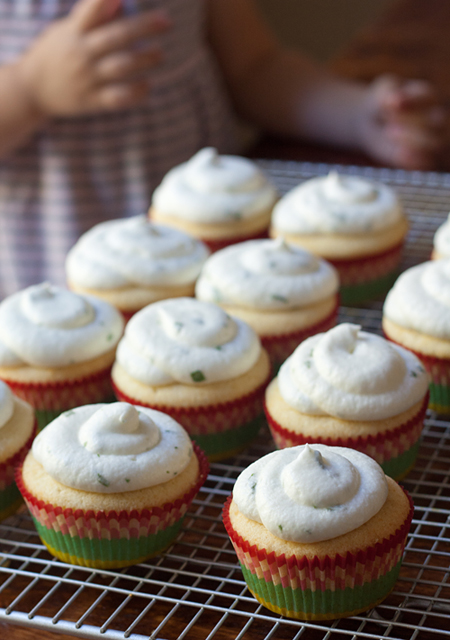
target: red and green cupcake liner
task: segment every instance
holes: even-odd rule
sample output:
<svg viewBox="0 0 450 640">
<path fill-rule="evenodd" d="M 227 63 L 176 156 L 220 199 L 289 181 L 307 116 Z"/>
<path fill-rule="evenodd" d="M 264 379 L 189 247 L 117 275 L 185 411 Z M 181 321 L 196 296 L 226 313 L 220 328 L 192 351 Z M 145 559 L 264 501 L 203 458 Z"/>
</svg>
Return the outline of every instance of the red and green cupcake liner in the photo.
<svg viewBox="0 0 450 640">
<path fill-rule="evenodd" d="M 23 446 L 12 456 L 0 464 L 0 521 L 11 515 L 20 507 L 23 502 L 22 497 L 15 482 L 15 470 L 17 466 L 21 464 L 32 444 L 37 432 L 37 422 L 35 422 L 31 435 Z"/>
<path fill-rule="evenodd" d="M 114 397 L 110 376 L 111 366 L 94 374 L 80 378 L 61 382 L 41 383 L 23 383 L 4 379 L 14 394 L 31 404 L 35 410 L 39 431 L 63 412 L 82 405 L 113 401 Z"/>
<path fill-rule="evenodd" d="M 320 444 L 352 448 L 372 457 L 382 468 L 385 474 L 398 481 L 408 474 L 415 463 L 419 447 L 421 433 L 430 395 L 427 393 L 417 414 L 406 422 L 393 429 L 365 437 L 361 436 L 354 438 L 350 437 L 344 438 L 326 438 L 319 436 L 305 436 L 301 433 L 296 433 L 281 426 L 270 414 L 265 404 L 265 410 L 266 416 L 272 436 L 278 449 L 286 448 L 306 444 Z"/>
<path fill-rule="evenodd" d="M 345 305 L 358 304 L 384 295 L 393 285 L 398 275 L 398 267 L 402 254 L 403 242 L 386 251 L 372 256 L 350 260 L 328 260 L 338 271 L 341 285 L 340 290 L 341 303 Z"/>
<path fill-rule="evenodd" d="M 234 455 L 245 447 L 256 438 L 261 427 L 264 422 L 263 402 L 265 389 L 270 379 L 270 373 L 268 378 L 251 393 L 228 402 L 196 407 L 177 407 L 162 405 L 151 405 L 125 395 L 117 386 L 113 384 L 116 398 L 120 401 L 157 410 L 169 415 L 185 428 L 189 435 L 202 449 L 211 461 L 218 461 Z"/>
<path fill-rule="evenodd" d="M 36 528 L 43 543 L 53 555 L 65 562 L 87 567 L 108 569 L 124 567 L 139 563 L 161 553 L 174 541 L 181 527 L 186 513 L 192 501 L 206 480 L 209 469 L 209 465 L 205 455 L 194 442 L 194 450 L 199 462 L 199 474 L 196 484 L 178 499 L 173 502 L 167 502 L 163 506 L 140 510 L 124 511 L 99 511 L 63 508 L 38 499 L 23 484 L 21 465 L 16 471 L 16 482 L 31 514 Z"/>
<path fill-rule="evenodd" d="M 228 498 L 223 510 L 223 521 L 239 560 L 247 586 L 256 599 L 265 607 L 276 613 L 300 620 L 325 620 L 346 617 L 362 612 L 379 604 L 392 590 L 398 577 L 403 553 L 413 514 L 413 503 L 406 492 L 410 505 L 409 514 L 403 525 L 388 537 L 355 553 L 348 552 L 345 556 L 341 555 L 311 558 L 279 555 L 252 544 L 237 533 L 230 521 L 229 512 L 232 496 Z"/>
<path fill-rule="evenodd" d="M 262 345 L 268 352 L 274 375 L 278 372 L 280 366 L 293 352 L 301 342 L 314 335 L 327 331 L 336 325 L 339 306 L 339 301 L 338 299 L 332 312 L 328 316 L 312 326 L 288 333 L 278 335 L 264 336 L 260 336 Z"/>
</svg>

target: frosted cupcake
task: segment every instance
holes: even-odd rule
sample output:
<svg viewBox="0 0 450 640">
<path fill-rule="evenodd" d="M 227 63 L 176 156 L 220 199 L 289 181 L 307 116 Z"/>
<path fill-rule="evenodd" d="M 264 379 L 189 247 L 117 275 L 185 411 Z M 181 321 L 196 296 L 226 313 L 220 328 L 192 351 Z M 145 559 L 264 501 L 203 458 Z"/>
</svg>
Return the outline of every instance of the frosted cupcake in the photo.
<svg viewBox="0 0 450 640">
<path fill-rule="evenodd" d="M 386 299 L 383 311 L 383 329 L 387 337 L 394 342 L 399 344 L 416 354 L 431 377 L 430 392 L 430 408 L 442 413 L 450 413 L 450 260 L 446 259 L 423 263 L 407 270 L 400 277 Z"/>
<path fill-rule="evenodd" d="M 213 461 L 224 458 L 243 448 L 257 435 L 263 416 L 263 396 L 270 374 L 269 358 L 254 331 L 240 319 L 230 317 L 219 306 L 189 298 L 179 298 L 155 303 L 138 312 L 127 325 L 124 338 L 120 341 L 112 374 L 116 397 L 121 400 L 163 411 L 177 420 Z"/>
<path fill-rule="evenodd" d="M 385 475 L 375 461 L 355 450 L 309 444 L 271 453 L 249 466 L 237 479 L 232 496 L 224 508 L 224 523 L 237 554 L 248 587 L 260 603 L 274 612 L 301 620 L 328 620 L 353 615 L 375 606 L 385 598 L 394 587 L 400 570 L 402 556 L 413 513 L 413 506 L 408 496 L 396 482 Z"/>
<path fill-rule="evenodd" d="M 278 195 L 275 188 L 254 162 L 243 157 L 220 155 L 212 148 L 205 148 L 200 151 L 187 162 L 170 170 L 154 193 L 149 216 L 157 222 L 174 227 L 202 240 L 214 251 L 233 243 L 253 238 L 266 237 L 272 210 Z"/>
<path fill-rule="evenodd" d="M 339 280 L 336 271 L 331 265 L 300 248 L 287 244 L 282 238 L 275 240 L 255 240 L 230 246 L 216 253 L 208 259 L 203 268 L 196 286 L 196 295 L 199 299 L 217 303 L 230 314 L 240 318 L 249 324 L 261 338 L 262 344 L 269 354 L 274 370 L 278 369 L 280 365 L 304 339 L 321 331 L 325 331 L 335 325 L 337 316 Z"/>
<path fill-rule="evenodd" d="M 144 306 L 161 299 L 194 295 L 195 282 L 208 255 L 209 251 L 203 243 L 175 229 L 151 223 L 145 215 L 127 219 L 110 221 L 97 225 L 81 237 L 68 254 L 66 264 L 67 279 L 69 288 L 79 293 L 93 295 L 106 301 L 118 308 L 127 319 Z"/>
<path fill-rule="evenodd" d="M 395 279 L 404 241 L 408 228 L 406 217 L 394 191 L 385 185 L 354 176 L 342 176 L 333 171 L 326 177 L 319 177 L 306 181 L 285 195 L 273 209 L 271 232 L 272 237 L 284 236 L 286 241 L 294 243 L 331 262 L 338 270 L 341 283 L 341 299 L 344 304 L 358 303 L 385 294 Z"/>
<path fill-rule="evenodd" d="M 64 561 L 94 568 L 117 568 L 140 562 L 161 552 L 175 539 L 189 505 L 205 480 L 208 470 L 207 460 L 198 448 L 193 449 L 191 441 L 180 425 L 164 414 L 124 403 L 114 403 L 83 406 L 63 414 L 38 435 L 16 478 L 42 540 L 52 554 Z"/>
<path fill-rule="evenodd" d="M 34 436 L 36 432 L 36 422 L 32 407 L 24 401 L 14 396 L 8 386 L 0 381 L 0 521 L 15 512 L 22 502 L 21 497 L 14 480 L 14 471 L 16 466 L 21 463 L 31 445 Z"/>
<path fill-rule="evenodd" d="M 83 404 L 110 400 L 113 396 L 110 374 L 117 344 L 123 332 L 123 318 L 117 310 L 106 302 L 90 296 L 83 296 L 44 283 L 26 289 L 7 298 L 0 305 L 0 379 L 6 382 L 16 395 L 27 401 L 35 408 L 38 421 L 41 428 L 63 411 Z"/>
<path fill-rule="evenodd" d="M 450 214 L 447 219 L 437 230 L 434 236 L 433 243 L 433 248 L 431 258 L 434 259 L 446 259 L 450 258 Z"/>
<path fill-rule="evenodd" d="M 408 351 L 376 335 L 361 331 L 359 326 L 344 323 L 325 333 L 314 336 L 303 342 L 281 367 L 278 376 L 269 386 L 266 393 L 266 414 L 276 445 L 281 448 L 303 444 L 307 442 L 350 447 L 369 455 L 377 461 L 386 473 L 395 479 L 403 478 L 415 462 L 428 401 L 428 377 L 419 359 Z"/>
</svg>

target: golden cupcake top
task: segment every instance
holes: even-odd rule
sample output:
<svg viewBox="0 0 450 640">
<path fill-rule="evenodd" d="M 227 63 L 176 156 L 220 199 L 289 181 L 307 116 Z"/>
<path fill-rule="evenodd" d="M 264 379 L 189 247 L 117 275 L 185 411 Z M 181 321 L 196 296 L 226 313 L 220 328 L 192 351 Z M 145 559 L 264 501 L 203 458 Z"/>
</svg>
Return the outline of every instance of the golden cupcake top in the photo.
<svg viewBox="0 0 450 640">
<path fill-rule="evenodd" d="M 33 443 L 32 450 L 33 456 L 53 479 L 70 488 L 97 493 L 122 493 L 156 486 L 171 480 L 186 468 L 193 453 L 192 443 L 184 429 L 172 418 L 158 411 L 125 403 L 120 402 L 109 404 L 85 405 L 63 413 L 38 434 Z"/>
<path fill-rule="evenodd" d="M 286 310 L 309 306 L 337 293 L 339 282 L 336 270 L 328 263 L 303 249 L 286 243 L 281 237 L 275 240 L 254 240 L 236 244 L 217 252 L 206 261 L 196 285 L 196 295 L 199 299 L 226 305 L 230 304 L 248 308 L 266 310 Z"/>
<path fill-rule="evenodd" d="M 34 428 L 35 418 L 34 411 L 28 403 L 14 395 L 6 383 L 0 380 L 0 462 L 3 462 L 16 453 L 27 441 L 30 437 Z"/>
<path fill-rule="evenodd" d="M 179 383 L 190 385 L 206 384 L 235 378 L 249 371 L 257 361 L 261 352 L 260 342 L 255 332 L 244 322 L 237 318 L 233 318 L 217 305 L 190 298 L 178 298 L 160 301 L 149 305 L 134 315 L 127 325 L 123 339 L 119 342 L 116 360 L 131 377 L 145 384 L 157 386 Z"/>
<path fill-rule="evenodd" d="M 153 194 L 152 207 L 157 211 L 159 216 L 172 216 L 198 223 L 218 224 L 251 218 L 272 207 L 277 199 L 277 191 L 265 175 L 253 161 L 242 157 L 218 154 L 215 148 L 203 148 L 188 161 L 170 170 Z"/>
<path fill-rule="evenodd" d="M 410 329 L 438 339 L 450 340 L 450 259 L 443 259 L 430 261 L 414 266 L 401 274 L 388 294 L 383 309 L 383 314 L 385 318 L 406 329 Z"/>
<path fill-rule="evenodd" d="M 313 178 L 304 182 L 286 194 L 275 206 L 271 223 L 278 233 L 297 234 L 348 234 L 365 235 L 395 226 L 403 217 L 402 207 L 394 191 L 389 187 L 381 183 L 356 176 L 342 175 L 332 171 L 328 176 Z"/>
<path fill-rule="evenodd" d="M 208 250 L 202 242 L 189 236 L 181 231 L 151 222 L 146 216 L 136 216 L 128 219 L 108 221 L 95 226 L 82 236 L 76 244 L 69 252 L 66 262 L 66 270 L 69 282 L 74 286 L 103 290 L 115 289 L 123 287 L 166 287 L 193 284 L 198 276 L 202 266 L 209 254 Z"/>
<path fill-rule="evenodd" d="M 0 305 L 0 367 L 14 367 L 26 365 L 51 368 L 67 366 L 91 360 L 113 349 L 117 344 L 123 332 L 123 320 L 121 314 L 110 304 L 88 295 L 80 295 L 46 283 L 27 288 L 5 299 Z"/>
<path fill-rule="evenodd" d="M 233 499 L 239 511 L 249 519 L 264 525 L 269 532 L 284 540 L 302 543 L 309 543 L 332 539 L 356 529 L 372 518 L 382 507 L 387 499 L 388 489 L 386 477 L 380 466 L 371 458 L 356 450 L 340 447 L 330 447 L 318 444 L 306 444 L 273 452 L 256 461 L 244 470 L 237 479 L 233 491 Z"/>
<path fill-rule="evenodd" d="M 429 380 L 427 374 L 418 358 L 407 350 L 377 335 L 362 331 L 360 326 L 343 323 L 326 332 L 306 339 L 281 366 L 278 376 L 278 382 L 280 393 L 287 404 L 302 413 L 310 415 L 328 415 L 345 420 L 380 420 L 397 415 L 408 409 L 424 397 L 427 392 Z"/>
</svg>

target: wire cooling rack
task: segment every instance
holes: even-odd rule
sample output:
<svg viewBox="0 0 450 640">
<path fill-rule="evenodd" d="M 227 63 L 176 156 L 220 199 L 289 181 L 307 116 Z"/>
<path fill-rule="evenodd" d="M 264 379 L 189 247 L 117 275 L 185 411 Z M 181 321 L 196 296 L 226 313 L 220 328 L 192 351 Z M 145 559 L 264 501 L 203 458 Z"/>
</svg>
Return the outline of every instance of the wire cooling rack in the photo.
<svg viewBox="0 0 450 640">
<path fill-rule="evenodd" d="M 415 503 L 415 513 L 400 575 L 393 592 L 377 607 L 363 615 L 327 623 L 300 623 L 272 613 L 260 606 L 247 590 L 235 555 L 221 522 L 221 510 L 238 474 L 253 461 L 274 448 L 268 431 L 264 431 L 253 446 L 240 455 L 223 463 L 213 464 L 207 482 L 188 512 L 183 529 L 176 542 L 164 555 L 146 563 L 118 571 L 99 571 L 77 567 L 55 560 L 41 543 L 25 510 L 0 524 L 0 621 L 87 638 L 172 640 L 178 638 L 201 640 L 264 640 L 329 640 L 342 638 L 427 640 L 450 637 L 450 424 L 430 413 L 427 418 L 417 462 L 404 483 Z M 402 268 L 429 259 L 434 231 L 450 212 L 450 175 L 275 161 L 265 161 L 260 164 L 273 177 L 282 194 L 306 178 L 327 173 L 331 168 L 380 180 L 396 188 L 403 200 L 411 222 Z M 380 332 L 381 302 L 363 308 L 341 308 L 340 320 L 356 322 L 371 331 Z"/>
</svg>

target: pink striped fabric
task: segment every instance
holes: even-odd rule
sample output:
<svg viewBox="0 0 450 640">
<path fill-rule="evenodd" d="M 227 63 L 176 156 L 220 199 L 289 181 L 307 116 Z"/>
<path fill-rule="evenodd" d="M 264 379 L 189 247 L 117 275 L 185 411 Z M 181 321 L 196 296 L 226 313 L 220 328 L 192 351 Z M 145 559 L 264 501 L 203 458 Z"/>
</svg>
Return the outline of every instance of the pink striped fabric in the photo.
<svg viewBox="0 0 450 640">
<path fill-rule="evenodd" d="M 164 64 L 154 73 L 152 89 L 145 106 L 117 113 L 71 119 L 56 119 L 44 130 L 40 131 L 25 145 L 0 163 L 0 298 L 29 285 L 46 280 L 59 284 L 64 284 L 64 262 L 67 251 L 87 228 L 104 220 L 140 214 L 148 209 L 152 191 L 171 167 L 187 159 L 201 147 L 211 145 L 226 153 L 235 151 L 236 140 L 233 118 L 220 76 L 204 37 L 205 0 L 123 0 L 125 11 L 133 12 L 162 7 L 170 14 L 174 27 L 159 38 L 164 52 Z M 66 14 L 74 4 L 73 0 L 0 0 L 0 65 L 15 59 L 50 21 Z"/>
</svg>

